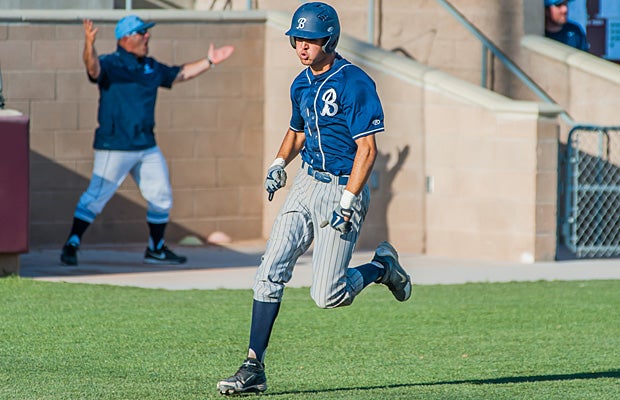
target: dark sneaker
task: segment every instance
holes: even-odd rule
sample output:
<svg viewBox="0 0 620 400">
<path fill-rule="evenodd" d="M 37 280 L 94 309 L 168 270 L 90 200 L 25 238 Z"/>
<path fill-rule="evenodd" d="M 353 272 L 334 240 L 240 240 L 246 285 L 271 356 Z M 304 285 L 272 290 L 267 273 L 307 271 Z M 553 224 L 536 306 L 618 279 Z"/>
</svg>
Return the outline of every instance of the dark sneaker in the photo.
<svg viewBox="0 0 620 400">
<path fill-rule="evenodd" d="M 382 277 L 377 280 L 377 283 L 385 284 L 390 290 L 396 299 L 402 302 L 410 299 L 412 286 L 410 277 L 405 271 L 399 263 L 398 258 L 398 253 L 390 243 L 384 241 L 378 245 L 374 256 L 373 261 L 377 261 L 385 267 L 385 271 Z"/>
<path fill-rule="evenodd" d="M 228 378 L 218 382 L 217 387 L 220 393 L 224 395 L 230 395 L 248 393 L 254 393 L 258 394 L 267 390 L 266 377 L 264 370 L 264 366 L 261 362 L 254 358 L 247 358 L 235 374 Z"/>
<path fill-rule="evenodd" d="M 65 244 L 62 249 L 60 260 L 63 265 L 72 266 L 78 266 L 77 254 L 78 246 L 74 244 Z"/>
<path fill-rule="evenodd" d="M 147 264 L 167 265 L 172 264 L 183 264 L 187 261 L 187 257 L 177 255 L 166 246 L 164 245 L 161 249 L 157 250 L 150 250 L 147 246 L 143 262 Z"/>
</svg>

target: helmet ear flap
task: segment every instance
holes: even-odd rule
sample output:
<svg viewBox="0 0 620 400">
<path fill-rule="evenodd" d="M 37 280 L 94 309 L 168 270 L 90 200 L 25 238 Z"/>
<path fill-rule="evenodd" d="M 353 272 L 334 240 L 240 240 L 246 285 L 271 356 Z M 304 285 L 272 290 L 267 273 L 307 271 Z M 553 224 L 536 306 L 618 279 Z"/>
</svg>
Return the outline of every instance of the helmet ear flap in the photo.
<svg viewBox="0 0 620 400">
<path fill-rule="evenodd" d="M 326 53 L 331 53 L 335 51 L 338 41 L 339 37 L 335 36 L 329 36 L 327 39 L 326 43 L 322 46 L 323 51 Z"/>
<path fill-rule="evenodd" d="M 296 40 L 294 36 L 289 36 L 289 40 L 292 47 L 295 48 L 296 48 Z"/>
</svg>

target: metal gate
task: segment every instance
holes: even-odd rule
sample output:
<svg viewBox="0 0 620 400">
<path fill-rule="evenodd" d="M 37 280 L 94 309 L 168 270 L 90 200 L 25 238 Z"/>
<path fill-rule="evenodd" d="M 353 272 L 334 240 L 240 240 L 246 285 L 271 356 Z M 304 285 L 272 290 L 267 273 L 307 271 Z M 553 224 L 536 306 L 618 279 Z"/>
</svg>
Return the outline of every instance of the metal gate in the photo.
<svg viewBox="0 0 620 400">
<path fill-rule="evenodd" d="M 564 175 L 564 192 L 561 223 L 563 242 L 578 258 L 593 258 L 614 257 L 620 255 L 620 127 L 574 126 L 569 133 L 564 161 L 565 168 Z"/>
</svg>

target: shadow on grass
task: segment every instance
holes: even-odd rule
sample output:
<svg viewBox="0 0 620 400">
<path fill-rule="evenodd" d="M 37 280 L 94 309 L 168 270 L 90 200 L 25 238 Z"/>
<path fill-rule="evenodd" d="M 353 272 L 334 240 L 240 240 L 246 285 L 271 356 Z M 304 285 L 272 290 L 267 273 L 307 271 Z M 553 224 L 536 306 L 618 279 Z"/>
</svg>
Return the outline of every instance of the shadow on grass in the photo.
<svg viewBox="0 0 620 400">
<path fill-rule="evenodd" d="M 312 394 L 334 392 L 339 392 L 382 389 L 391 388 L 401 388 L 423 386 L 458 385 L 464 384 L 481 385 L 507 384 L 514 383 L 543 382 L 598 379 L 603 378 L 620 378 L 620 369 L 598 372 L 548 375 L 522 376 L 481 379 L 430 382 L 385 385 L 377 386 L 354 387 L 346 388 L 337 388 L 317 390 L 311 390 L 289 391 L 265 393 L 261 396 L 273 396 L 295 394 Z"/>
</svg>

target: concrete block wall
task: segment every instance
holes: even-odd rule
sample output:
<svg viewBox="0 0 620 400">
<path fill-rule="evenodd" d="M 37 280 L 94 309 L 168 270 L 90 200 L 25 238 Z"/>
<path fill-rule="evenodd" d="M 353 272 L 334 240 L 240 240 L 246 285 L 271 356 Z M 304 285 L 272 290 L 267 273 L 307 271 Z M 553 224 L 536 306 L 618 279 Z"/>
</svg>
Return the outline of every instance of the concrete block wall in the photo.
<svg viewBox="0 0 620 400">
<path fill-rule="evenodd" d="M 380 154 L 370 182 L 373 200 L 360 247 L 373 247 L 380 240 L 391 239 L 400 250 L 439 256 L 529 261 L 552 258 L 555 247 L 555 227 L 553 174 L 557 155 L 552 145 L 559 110 L 528 102 L 512 101 L 430 67 L 348 37 L 341 38 L 340 53 L 365 69 L 376 82 L 386 115 L 386 132 L 378 136 Z M 157 111 L 157 137 L 170 166 L 175 202 L 168 238 L 174 241 L 191 234 L 204 237 L 218 229 L 238 239 L 266 237 L 287 189 L 279 192 L 270 204 L 262 187 L 264 170 L 272 161 L 290 119 L 289 84 L 302 68 L 283 33 L 290 22 L 290 14 L 252 12 L 248 13 L 148 12 L 142 16 L 156 21 L 150 53 L 165 62 L 174 63 L 203 57 L 210 40 L 237 45 L 235 56 L 211 72 L 168 91 L 161 90 Z M 32 244 L 60 244 L 66 236 L 75 203 L 87 184 L 92 165 L 92 143 L 97 97 L 96 88 L 87 82 L 81 61 L 83 11 L 71 16 L 64 13 L 51 23 L 47 13 L 44 20 L 0 23 L 0 49 L 28 49 L 3 67 L 6 95 L 11 107 L 30 115 L 32 121 Z M 127 181 L 89 232 L 87 242 L 120 242 L 145 240 L 144 204 L 132 181 Z M 113 24 L 124 13 L 111 11 L 95 18 L 102 29 L 97 45 L 100 52 L 114 50 Z M 291 178 L 298 164 L 287 167 Z"/>
<path fill-rule="evenodd" d="M 447 100 L 440 94 L 428 97 L 426 117 L 428 133 L 427 138 L 427 174 L 433 181 L 433 190 L 428 193 L 427 212 L 427 254 L 444 255 L 448 253 L 457 258 L 478 258 L 501 259 L 507 255 L 513 261 L 553 260 L 555 251 L 555 220 L 557 172 L 557 132 L 548 130 L 545 121 L 534 113 L 519 116 L 511 113 L 503 113 Z M 441 118 L 442 115 L 453 115 L 451 119 Z M 556 127 L 555 121 L 550 121 L 552 129 Z"/>
<path fill-rule="evenodd" d="M 342 55 L 361 66 L 376 82 L 386 115 L 386 132 L 377 136 L 379 155 L 371 180 L 372 203 L 359 245 L 371 248 L 382 240 L 391 240 L 400 250 L 446 257 L 519 261 L 553 260 L 555 253 L 557 162 L 558 107 L 523 101 L 513 101 L 437 70 L 343 36 L 338 50 Z M 287 86 L 277 88 L 287 95 L 290 82 L 301 68 L 288 42 L 276 39 L 288 23 L 286 15 L 270 14 L 266 36 L 269 43 L 266 70 L 275 70 L 272 88 L 286 76 Z M 266 139 L 265 165 L 271 162 L 288 123 L 288 114 L 282 115 L 281 110 L 288 105 L 288 98 L 267 90 L 265 101 L 265 117 L 267 132 L 278 129 L 278 140 Z M 263 235 L 267 235 L 278 208 L 266 203 Z"/>
<path fill-rule="evenodd" d="M 218 13 L 173 13 L 152 11 L 141 15 L 158 23 L 152 30 L 149 54 L 168 64 L 179 64 L 205 57 L 210 41 L 218 46 L 229 44 L 236 46 L 236 52 L 229 60 L 194 80 L 176 85 L 170 90 L 160 89 L 156 113 L 156 138 L 168 162 L 174 194 L 174 205 L 166 237 L 173 243 L 188 235 L 205 238 L 214 231 L 223 231 L 238 240 L 261 237 L 261 209 L 253 206 L 260 202 L 262 183 L 262 154 L 258 151 L 263 145 L 263 75 L 264 19 L 260 15 L 247 19 L 241 17 L 222 25 Z M 117 48 L 113 33 L 115 21 L 125 15 L 124 11 L 93 12 L 83 11 L 46 12 L 42 14 L 24 11 L 24 22 L 0 21 L 0 54 L 12 54 L 2 58 L 2 70 L 7 107 L 16 109 L 31 117 L 31 244 L 36 245 L 61 245 L 66 238 L 78 198 L 87 185 L 92 171 L 92 143 L 96 120 L 98 93 L 96 86 L 88 82 L 82 61 L 83 36 L 82 17 L 93 18 L 100 29 L 96 45 L 99 54 L 111 52 Z M 86 234 L 85 243 L 112 243 L 146 241 L 145 203 L 131 178 L 127 178 L 119 191 Z M 4 18 L 12 18 L 11 11 Z"/>
</svg>

